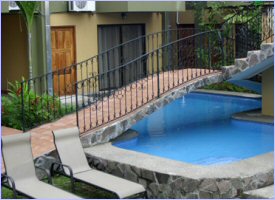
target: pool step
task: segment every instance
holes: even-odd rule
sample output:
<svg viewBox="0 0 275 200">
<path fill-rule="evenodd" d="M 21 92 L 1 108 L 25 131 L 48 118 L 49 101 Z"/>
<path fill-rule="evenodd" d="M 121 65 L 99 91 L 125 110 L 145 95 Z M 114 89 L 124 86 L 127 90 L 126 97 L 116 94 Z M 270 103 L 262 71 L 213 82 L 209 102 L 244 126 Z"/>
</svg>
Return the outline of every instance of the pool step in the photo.
<svg viewBox="0 0 275 200">
<path fill-rule="evenodd" d="M 274 124 L 274 118 L 270 116 L 263 115 L 260 109 L 257 109 L 255 110 L 246 111 L 242 112 L 233 114 L 232 117 L 233 119 L 249 121 L 257 122 L 261 123 L 265 123 Z"/>
<path fill-rule="evenodd" d="M 274 199 L 274 185 L 272 185 L 258 189 L 246 191 L 243 194 L 243 198 L 248 199 Z"/>
</svg>

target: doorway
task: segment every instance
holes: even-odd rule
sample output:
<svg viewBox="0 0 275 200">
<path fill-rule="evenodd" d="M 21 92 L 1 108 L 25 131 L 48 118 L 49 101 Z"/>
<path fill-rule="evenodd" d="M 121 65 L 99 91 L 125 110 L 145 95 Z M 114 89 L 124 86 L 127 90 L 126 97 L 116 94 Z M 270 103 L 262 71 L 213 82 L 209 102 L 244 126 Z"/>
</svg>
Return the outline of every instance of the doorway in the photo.
<svg viewBox="0 0 275 200">
<path fill-rule="evenodd" d="M 55 71 L 53 77 L 54 94 L 60 96 L 66 95 L 70 95 L 75 93 L 74 84 L 76 80 L 76 69 L 72 67 L 65 70 L 61 70 L 75 63 L 76 59 L 75 52 L 75 32 L 74 27 L 51 27 L 51 34 L 52 56 L 52 71 Z"/>
<path fill-rule="evenodd" d="M 145 41 L 142 37 L 141 39 L 135 41 L 116 48 L 108 54 L 103 54 L 103 56 L 99 56 L 99 73 L 101 74 L 99 83 L 100 87 L 100 90 L 108 90 L 121 87 L 126 85 L 142 77 L 146 74 L 146 65 L 140 61 L 135 62 L 133 65 L 129 65 L 116 69 L 123 64 L 127 63 L 145 53 Z M 113 47 L 143 35 L 145 34 L 145 24 L 128 24 L 126 25 L 102 25 L 98 26 L 98 47 L 99 53 L 107 50 Z M 111 71 L 111 72 L 107 73 L 105 72 Z"/>
</svg>

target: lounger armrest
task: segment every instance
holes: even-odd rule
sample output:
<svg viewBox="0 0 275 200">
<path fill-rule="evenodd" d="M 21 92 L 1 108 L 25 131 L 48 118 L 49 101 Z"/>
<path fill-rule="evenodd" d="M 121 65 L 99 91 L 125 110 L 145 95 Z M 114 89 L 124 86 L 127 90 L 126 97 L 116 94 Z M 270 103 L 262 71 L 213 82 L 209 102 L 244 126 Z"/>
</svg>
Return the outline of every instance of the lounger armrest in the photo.
<svg viewBox="0 0 275 200">
<path fill-rule="evenodd" d="M 8 186 L 12 189 L 13 193 L 13 198 L 16 199 L 17 197 L 17 195 L 15 183 L 12 177 L 9 176 L 5 174 L 1 174 L 1 186 L 2 184 L 7 187 Z M 3 184 L 4 183 L 5 183 L 6 181 L 7 185 Z"/>
<path fill-rule="evenodd" d="M 73 172 L 71 167 L 67 165 L 57 162 L 52 162 L 50 170 L 51 175 L 53 175 L 55 171 L 58 171 L 53 168 L 56 166 L 64 168 L 67 168 L 69 171 L 69 176 L 73 176 Z M 64 173 L 64 175 L 67 175 L 65 172 Z M 64 169 L 62 170 L 64 171 Z"/>
<path fill-rule="evenodd" d="M 71 189 L 73 193 L 75 190 L 74 185 L 75 179 L 74 181 L 73 171 L 71 167 L 67 165 L 57 162 L 52 162 L 50 172 L 51 175 L 53 176 L 55 170 L 54 169 L 54 168 L 56 165 L 60 167 L 67 168 L 69 171 L 69 175 L 71 182 Z M 68 176 L 65 172 L 63 174 L 63 175 Z M 64 171 L 64 169 L 62 170 Z"/>
<path fill-rule="evenodd" d="M 47 178 L 49 184 L 52 184 L 52 178 L 50 172 L 46 169 L 38 166 L 34 166 L 38 169 L 41 170 L 46 174 Z"/>
</svg>

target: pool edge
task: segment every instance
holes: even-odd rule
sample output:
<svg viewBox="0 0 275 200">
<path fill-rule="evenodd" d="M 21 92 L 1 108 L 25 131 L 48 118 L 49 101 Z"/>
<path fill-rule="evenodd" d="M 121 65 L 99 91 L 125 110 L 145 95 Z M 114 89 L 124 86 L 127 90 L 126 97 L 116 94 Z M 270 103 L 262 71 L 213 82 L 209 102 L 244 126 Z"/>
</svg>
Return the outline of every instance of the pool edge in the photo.
<svg viewBox="0 0 275 200">
<path fill-rule="evenodd" d="M 129 150 L 122 149 L 114 146 L 110 143 L 106 143 L 85 149 L 88 159 L 90 164 L 100 169 L 121 177 L 143 184 L 149 193 L 149 198 L 225 198 L 233 198 L 241 191 L 243 191 L 260 188 L 273 183 L 274 159 L 274 152 L 264 154 L 229 164 L 206 166 L 201 166 L 172 160 Z M 184 184 L 193 185 L 191 189 L 177 189 L 180 191 L 179 197 L 172 192 L 176 184 Z M 160 188 L 166 188 L 167 191 L 164 194 Z M 229 191 L 223 191 L 225 186 Z"/>
</svg>

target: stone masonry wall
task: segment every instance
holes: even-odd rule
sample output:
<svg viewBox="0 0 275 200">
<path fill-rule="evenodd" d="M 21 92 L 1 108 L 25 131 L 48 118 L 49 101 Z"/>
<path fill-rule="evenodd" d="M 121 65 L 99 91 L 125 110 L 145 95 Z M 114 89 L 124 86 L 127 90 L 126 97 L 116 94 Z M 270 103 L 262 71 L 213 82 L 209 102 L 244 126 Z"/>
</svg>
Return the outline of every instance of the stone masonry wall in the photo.
<svg viewBox="0 0 275 200">
<path fill-rule="evenodd" d="M 243 191 L 252 190 L 274 184 L 274 174 L 273 170 L 263 173 L 259 173 L 249 177 L 227 178 L 217 178 L 193 179 L 180 176 L 165 174 L 156 171 L 152 171 L 134 166 L 121 163 L 96 157 L 89 154 L 86 154 L 89 164 L 91 167 L 128 180 L 139 183 L 144 186 L 146 190 L 146 194 L 148 198 L 214 198 L 235 198 L 241 196 Z M 38 157 L 35 161 L 35 165 L 49 170 L 52 162 L 55 161 L 59 162 L 59 159 L 55 150 L 48 154 Z M 40 179 L 45 175 L 43 172 L 38 170 L 37 175 Z"/>
<path fill-rule="evenodd" d="M 120 163 L 92 156 L 87 154 L 89 164 L 97 169 L 141 184 L 146 188 L 148 198 L 218 198 L 234 198 L 242 194 L 243 191 L 259 188 L 273 184 L 273 169 L 266 173 L 255 174 L 253 177 L 231 178 L 225 179 L 221 178 L 211 179 L 201 179 L 197 180 L 184 177 L 160 173 Z"/>
</svg>

